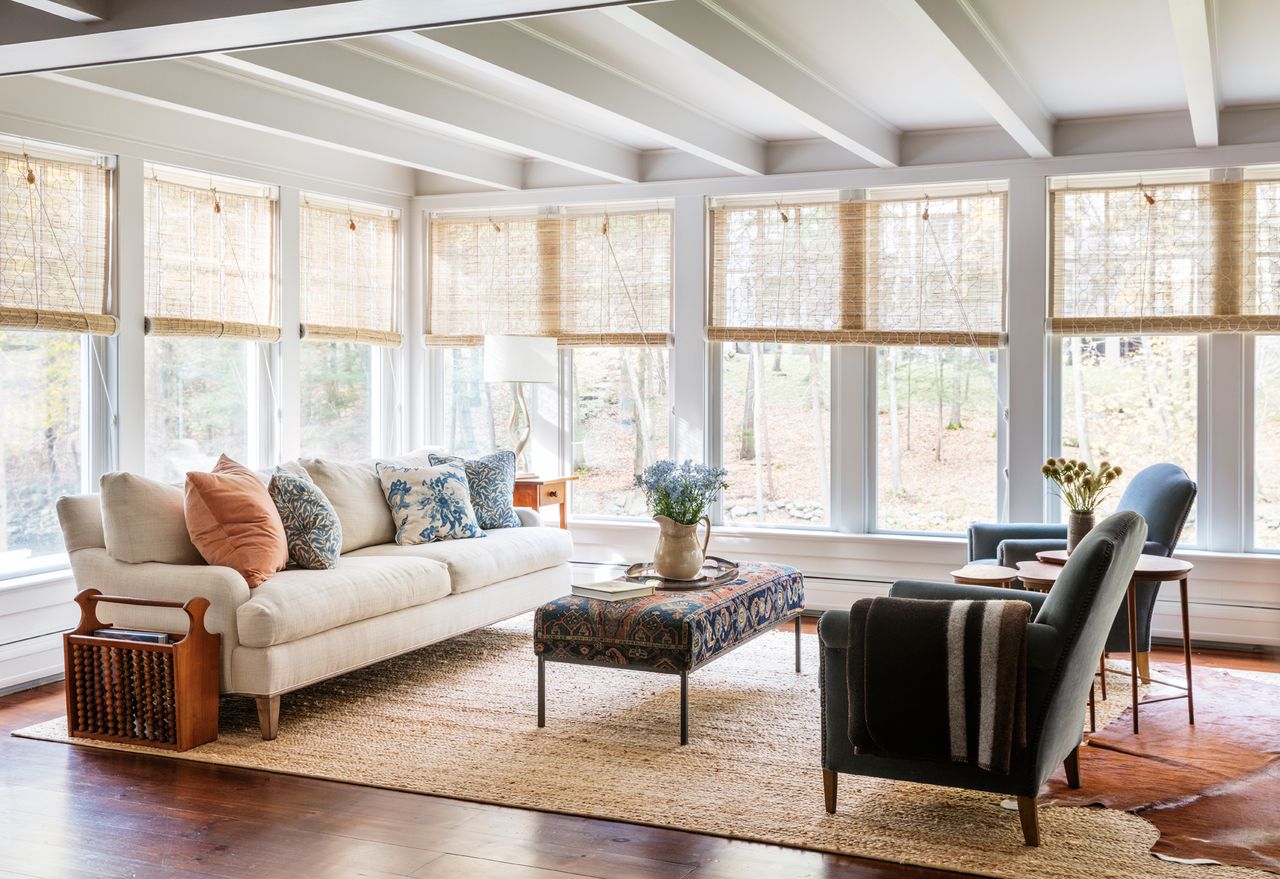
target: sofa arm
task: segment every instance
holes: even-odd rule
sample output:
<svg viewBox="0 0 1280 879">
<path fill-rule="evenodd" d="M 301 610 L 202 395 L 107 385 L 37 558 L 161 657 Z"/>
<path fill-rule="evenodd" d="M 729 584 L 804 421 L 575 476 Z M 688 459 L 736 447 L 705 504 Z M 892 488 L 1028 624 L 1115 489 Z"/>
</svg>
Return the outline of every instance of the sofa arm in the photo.
<svg viewBox="0 0 1280 879">
<path fill-rule="evenodd" d="M 998 546 L 1003 541 L 1011 539 L 1054 539 L 1065 541 L 1067 537 L 1067 525 L 1050 523 L 992 524 L 975 523 L 968 527 L 968 543 L 969 561 L 998 558 Z"/>
<path fill-rule="evenodd" d="M 522 527 L 534 527 L 542 525 L 541 517 L 538 511 L 528 508 L 516 507 L 515 511 L 520 521 Z"/>
<path fill-rule="evenodd" d="M 104 548 L 89 548 L 70 553 L 71 564 L 78 589 L 95 588 L 106 594 L 170 601 L 184 602 L 194 597 L 209 599 L 210 607 L 205 616 L 205 626 L 208 631 L 222 635 L 221 671 L 223 684 L 230 680 L 231 655 L 238 642 L 236 623 L 236 609 L 250 599 L 250 590 L 242 575 L 229 567 L 198 565 L 175 565 L 160 563 L 127 563 L 112 559 Z M 98 604 L 101 621 L 124 627 L 182 633 L 186 631 L 187 617 L 180 609 Z"/>
</svg>

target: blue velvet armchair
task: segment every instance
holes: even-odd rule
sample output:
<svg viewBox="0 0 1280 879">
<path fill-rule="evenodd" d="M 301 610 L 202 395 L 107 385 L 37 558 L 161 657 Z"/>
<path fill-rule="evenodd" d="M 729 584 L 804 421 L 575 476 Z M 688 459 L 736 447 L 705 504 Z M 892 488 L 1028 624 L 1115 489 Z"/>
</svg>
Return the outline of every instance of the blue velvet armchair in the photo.
<svg viewBox="0 0 1280 879">
<path fill-rule="evenodd" d="M 894 584 L 889 595 L 901 598 L 956 600 L 1020 599 L 1032 604 L 1034 614 L 1027 628 L 1027 658 L 1026 747 L 1015 750 L 1008 774 L 999 774 L 968 763 L 907 759 L 856 751 L 849 735 L 848 652 L 852 648 L 849 611 L 829 611 L 820 619 L 822 722 L 822 764 L 826 810 L 836 813 L 838 776 L 842 773 L 993 792 L 1017 798 L 1025 844 L 1040 844 L 1036 799 L 1042 785 L 1060 764 L 1065 764 L 1069 786 L 1079 787 L 1078 748 L 1082 739 L 1085 706 L 1100 653 L 1112 618 L 1121 606 L 1147 534 L 1147 524 L 1134 512 L 1119 512 L 1098 524 L 1076 549 L 1050 593 L 1013 593 L 1005 589 L 903 580 Z M 903 699 L 915 698 L 912 680 L 902 680 Z"/>
<path fill-rule="evenodd" d="M 1172 556 L 1195 499 L 1197 487 L 1183 469 L 1169 462 L 1148 467 L 1136 474 L 1120 499 L 1118 509 L 1135 511 L 1147 521 L 1148 533 L 1143 553 L 1162 556 Z M 1066 548 L 1066 526 L 1062 524 L 1028 524 L 973 524 L 968 531 L 969 562 L 995 564 L 1016 567 L 1017 562 L 1035 560 L 1037 552 Z M 1149 679 L 1149 655 L 1151 640 L 1151 625 L 1159 584 L 1140 580 L 1136 585 L 1137 646 L 1136 661 L 1143 680 Z M 1117 613 L 1105 645 L 1106 652 L 1130 652 L 1127 614 L 1123 607 Z"/>
</svg>

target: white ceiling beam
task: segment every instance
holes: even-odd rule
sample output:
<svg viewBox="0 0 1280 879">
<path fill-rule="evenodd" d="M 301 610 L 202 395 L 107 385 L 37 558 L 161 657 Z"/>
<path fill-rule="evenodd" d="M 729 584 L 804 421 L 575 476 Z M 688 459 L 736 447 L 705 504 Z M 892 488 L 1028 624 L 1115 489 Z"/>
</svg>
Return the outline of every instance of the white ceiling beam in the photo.
<svg viewBox="0 0 1280 879">
<path fill-rule="evenodd" d="M 301 96 L 214 69 L 198 61 L 168 60 L 43 76 L 93 89 L 289 137 L 501 189 L 518 189 L 522 187 L 523 162 L 519 157 L 504 156 L 462 142 L 373 117 L 369 114 Z"/>
<path fill-rule="evenodd" d="M 1039 158 L 1052 157 L 1054 120 L 1011 65 L 968 0 L 883 0 L 886 6 L 896 13 L 913 35 L 933 56 L 946 65 L 953 77 L 962 83 L 998 124 L 1007 131 L 1029 156 Z"/>
<path fill-rule="evenodd" d="M 103 21 L 108 18 L 107 0 L 13 0 L 15 2 L 67 20 L 84 24 Z"/>
<path fill-rule="evenodd" d="M 131 0 L 109 4 L 111 16 L 88 26 L 18 4 L 0 2 L 0 75 L 76 68 L 146 59 L 176 57 L 464 23 L 496 20 L 611 5 L 625 0 L 216 0 Z M 48 12 L 52 6 L 92 8 L 96 0 L 32 0 Z"/>
<path fill-rule="evenodd" d="M 615 182 L 637 182 L 640 178 L 640 152 L 467 89 L 374 57 L 361 50 L 335 42 L 257 50 L 213 57 L 213 62 L 318 95 L 351 103 L 373 112 L 389 114 L 415 126 L 425 123 L 445 134 L 479 143 L 493 149 L 542 159 Z"/>
<path fill-rule="evenodd" d="M 653 138 L 739 174 L 755 176 L 765 173 L 765 144 L 667 97 L 623 75 L 556 46 L 537 30 L 536 22 L 482 24 L 389 35 L 377 39 L 393 39 L 522 86 L 534 86 L 561 100 L 571 100 L 640 126 Z"/>
<path fill-rule="evenodd" d="M 711 68 L 733 74 L 807 128 L 877 166 L 890 168 L 898 163 L 899 133 L 851 102 L 725 17 L 697 0 L 676 0 L 664 3 L 606 9 L 603 13 L 657 44 L 704 69 Z"/>
<path fill-rule="evenodd" d="M 1194 139 L 1197 147 L 1215 147 L 1219 145 L 1219 119 L 1221 100 L 1216 66 L 1210 4 L 1207 0 L 1168 0 L 1186 89 Z"/>
</svg>

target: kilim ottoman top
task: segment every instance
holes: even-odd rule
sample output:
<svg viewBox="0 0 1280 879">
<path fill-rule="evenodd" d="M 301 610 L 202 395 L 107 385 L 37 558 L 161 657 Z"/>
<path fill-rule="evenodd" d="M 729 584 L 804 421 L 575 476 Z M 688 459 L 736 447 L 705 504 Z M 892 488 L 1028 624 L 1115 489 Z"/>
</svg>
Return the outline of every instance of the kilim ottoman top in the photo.
<svg viewBox="0 0 1280 879">
<path fill-rule="evenodd" d="M 800 672 L 800 615 L 804 605 L 803 574 L 791 567 L 768 563 L 744 562 L 734 580 L 705 590 L 658 591 L 651 596 L 619 601 L 606 601 L 569 595 L 540 606 L 535 613 L 534 648 L 538 658 L 538 726 L 545 725 L 545 661 L 568 662 L 674 674 L 681 676 L 681 744 L 687 743 L 687 674 L 762 633 L 794 620 L 796 637 L 796 671 Z"/>
</svg>

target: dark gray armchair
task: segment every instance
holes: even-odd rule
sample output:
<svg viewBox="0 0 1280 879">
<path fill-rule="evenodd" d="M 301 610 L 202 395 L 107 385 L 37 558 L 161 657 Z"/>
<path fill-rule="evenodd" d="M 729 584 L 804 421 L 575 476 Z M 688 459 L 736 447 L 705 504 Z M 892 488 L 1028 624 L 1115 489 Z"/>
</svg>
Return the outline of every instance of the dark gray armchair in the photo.
<svg viewBox="0 0 1280 879">
<path fill-rule="evenodd" d="M 1049 594 L 918 581 L 895 582 L 889 595 L 905 598 L 938 599 L 1024 599 L 1033 605 L 1034 615 L 1028 626 L 1027 747 L 1015 751 L 1009 774 L 1000 776 L 971 764 L 904 759 L 856 753 L 849 739 L 847 668 L 849 641 L 849 612 L 829 611 L 820 619 L 822 718 L 822 764 L 827 812 L 836 812 L 838 773 L 862 775 L 985 791 L 1016 797 L 1026 845 L 1039 845 L 1036 798 L 1042 785 L 1061 762 L 1065 763 L 1069 785 L 1079 787 L 1077 748 L 1081 742 L 1085 707 L 1099 656 L 1111 622 L 1126 595 L 1128 584 L 1147 535 L 1147 525 L 1135 512 L 1119 512 L 1096 526 L 1077 548 Z M 902 681 L 903 698 L 911 698 L 912 681 Z"/>
<path fill-rule="evenodd" d="M 1195 499 L 1197 487 L 1182 468 L 1170 463 L 1162 463 L 1148 467 L 1136 474 L 1120 499 L 1118 509 L 1136 511 L 1147 521 L 1148 536 L 1143 553 L 1168 557 L 1172 556 Z M 1035 560 L 1037 552 L 1066 548 L 1066 524 L 973 524 L 968 531 L 968 554 L 970 562 L 1016 566 L 1018 562 Z M 1149 655 L 1151 640 L 1151 625 L 1159 584 L 1140 580 L 1136 585 L 1137 644 L 1135 661 L 1144 680 L 1149 679 Z M 1108 652 L 1130 652 L 1127 615 L 1121 607 L 1113 623 L 1104 648 Z"/>
</svg>

